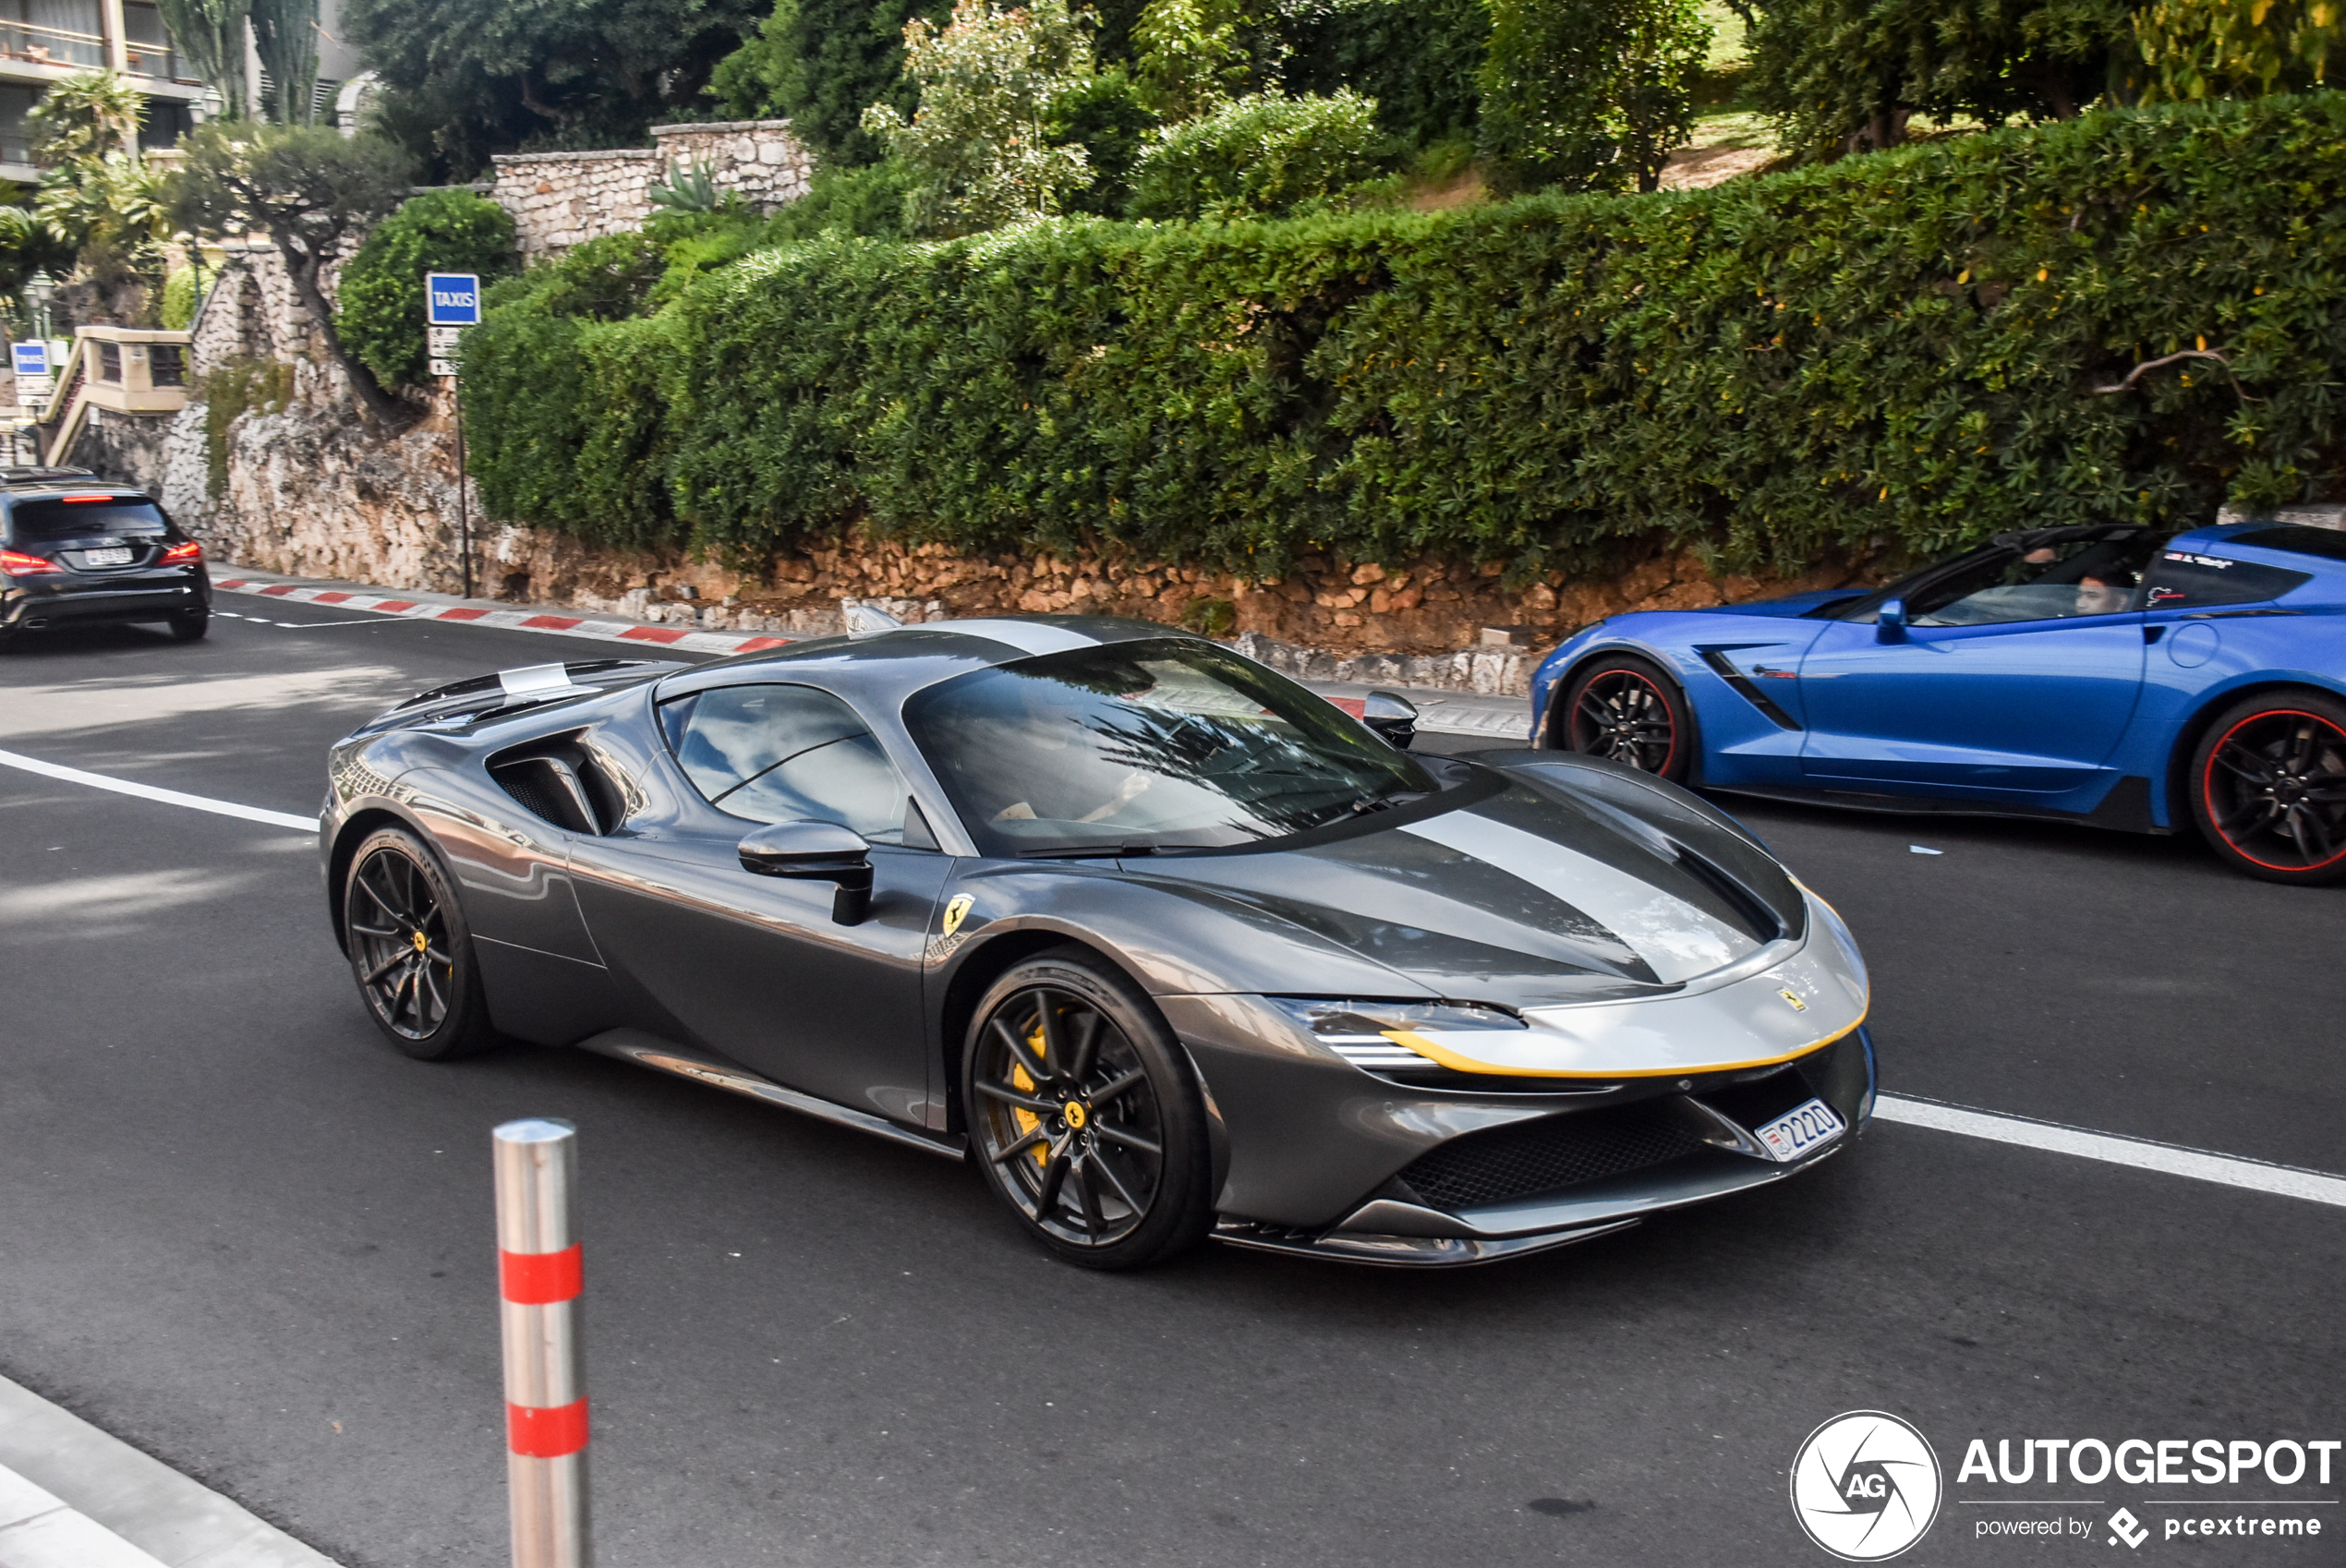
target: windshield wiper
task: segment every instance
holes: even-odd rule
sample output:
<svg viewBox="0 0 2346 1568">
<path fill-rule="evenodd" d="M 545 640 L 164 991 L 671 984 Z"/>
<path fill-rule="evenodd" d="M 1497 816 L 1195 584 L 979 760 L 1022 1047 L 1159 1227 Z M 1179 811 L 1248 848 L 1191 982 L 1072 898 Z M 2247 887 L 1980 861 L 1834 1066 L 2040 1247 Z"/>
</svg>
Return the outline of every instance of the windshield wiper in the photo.
<svg viewBox="0 0 2346 1568">
<path fill-rule="evenodd" d="M 1427 791 L 1397 791 L 1386 794 L 1363 796 L 1354 801 L 1348 808 L 1353 814 L 1360 815 L 1392 809 L 1426 797 Z"/>
<path fill-rule="evenodd" d="M 1117 858 L 1150 855 L 1157 853 L 1157 846 L 1135 843 L 1085 845 L 1030 850 L 1020 852 L 1020 858 Z"/>
</svg>

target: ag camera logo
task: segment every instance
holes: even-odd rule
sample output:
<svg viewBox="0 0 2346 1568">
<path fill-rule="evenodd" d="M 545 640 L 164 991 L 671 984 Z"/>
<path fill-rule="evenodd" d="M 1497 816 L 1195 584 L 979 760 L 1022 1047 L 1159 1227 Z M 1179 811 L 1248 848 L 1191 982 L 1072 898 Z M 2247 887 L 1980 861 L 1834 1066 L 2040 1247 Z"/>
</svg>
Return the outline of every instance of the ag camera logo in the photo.
<svg viewBox="0 0 2346 1568">
<path fill-rule="evenodd" d="M 1934 1522 L 1942 1502 L 1942 1476 L 1934 1451 L 1917 1429 L 1899 1417 L 1880 1412 L 1861 1411 L 1838 1416 L 1817 1428 L 1801 1445 L 1793 1465 L 1790 1490 L 1795 1514 L 1806 1533 L 1823 1550 L 1843 1561 L 1870 1562 L 1893 1558 L 1921 1539 Z"/>
</svg>

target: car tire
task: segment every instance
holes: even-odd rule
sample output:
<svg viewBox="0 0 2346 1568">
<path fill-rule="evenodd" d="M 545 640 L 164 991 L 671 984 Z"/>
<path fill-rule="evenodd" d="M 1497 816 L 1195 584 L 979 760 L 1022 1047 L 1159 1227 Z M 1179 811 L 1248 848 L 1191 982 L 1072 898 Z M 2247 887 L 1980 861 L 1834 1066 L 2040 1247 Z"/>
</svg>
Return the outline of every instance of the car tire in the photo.
<svg viewBox="0 0 2346 1568">
<path fill-rule="evenodd" d="M 207 634 L 210 617 L 209 611 L 197 612 L 174 615 L 168 622 L 169 633 L 175 641 L 189 642 L 202 639 Z"/>
<path fill-rule="evenodd" d="M 1551 718 L 1550 742 L 1554 747 L 1607 758 L 1675 782 L 1684 782 L 1690 773 L 1695 747 L 1694 730 L 1685 695 L 1675 681 L 1645 658 L 1612 655 L 1580 669 L 1561 691 Z"/>
<path fill-rule="evenodd" d="M 2195 748 L 2187 778 L 2191 809 L 2198 829 L 2222 860 L 2245 874 L 2277 883 L 2313 886 L 2346 880 L 2346 703 L 2318 692 L 2270 692 L 2240 702 L 2218 716 Z"/>
<path fill-rule="evenodd" d="M 962 1054 L 961 1092 L 972 1156 L 989 1186 L 1030 1235 L 1065 1260 L 1103 1271 L 1137 1268 L 1162 1261 L 1197 1244 L 1212 1225 L 1211 1158 L 1203 1097 L 1185 1052 L 1150 1000 L 1119 971 L 1087 949 L 1070 946 L 1026 959 L 998 978 L 978 1002 Z"/>
<path fill-rule="evenodd" d="M 396 1048 L 420 1060 L 447 1060 L 477 1053 L 495 1044 L 469 931 L 452 882 L 429 847 L 404 828 L 383 828 L 368 835 L 351 856 L 343 887 L 344 932 L 352 971 L 371 1019 Z"/>
</svg>

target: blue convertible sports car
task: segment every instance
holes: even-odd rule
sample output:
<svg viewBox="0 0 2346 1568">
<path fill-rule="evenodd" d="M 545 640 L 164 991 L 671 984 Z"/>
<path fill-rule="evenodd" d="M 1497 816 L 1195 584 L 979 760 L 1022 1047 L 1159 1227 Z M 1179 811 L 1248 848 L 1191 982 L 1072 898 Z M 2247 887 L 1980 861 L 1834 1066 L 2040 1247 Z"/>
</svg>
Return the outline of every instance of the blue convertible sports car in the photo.
<svg viewBox="0 0 2346 1568">
<path fill-rule="evenodd" d="M 2346 877 L 2346 532 L 2264 522 L 2204 527 L 2179 534 L 2123 525 L 2015 531 L 1874 591 L 1838 590 L 1698 611 L 1648 611 L 1617 616 L 1578 633 L 1541 664 L 1533 684 L 1534 744 L 1611 757 L 1675 780 L 1722 790 L 1896 811 L 1944 810 L 2066 819 L 2134 831 L 2172 832 L 2190 823 L 2237 869 L 2277 882 L 2322 883 Z"/>
</svg>

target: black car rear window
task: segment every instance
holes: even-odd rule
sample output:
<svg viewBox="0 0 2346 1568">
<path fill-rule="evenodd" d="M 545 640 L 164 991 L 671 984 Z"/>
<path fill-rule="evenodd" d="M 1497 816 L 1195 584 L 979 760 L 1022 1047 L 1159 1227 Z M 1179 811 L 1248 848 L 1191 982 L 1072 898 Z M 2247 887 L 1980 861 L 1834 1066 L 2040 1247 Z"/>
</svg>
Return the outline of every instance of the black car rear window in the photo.
<svg viewBox="0 0 2346 1568">
<path fill-rule="evenodd" d="M 18 541 L 63 539 L 98 534 L 158 534 L 166 530 L 166 520 L 153 502 L 139 498 L 108 498 L 95 501 L 78 501 L 65 498 L 19 501 L 11 509 L 11 530 Z"/>
<path fill-rule="evenodd" d="M 2309 581 L 2311 574 L 2183 549 L 2162 550 L 2148 576 L 2144 607 L 2152 609 L 2186 609 L 2264 602 L 2279 597 Z"/>
<path fill-rule="evenodd" d="M 2234 543 L 2346 561 L 2346 530 L 2291 525 L 2276 525 L 2232 536 Z"/>
</svg>

